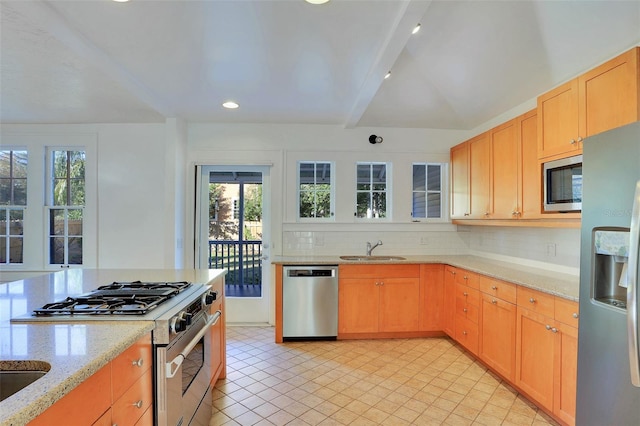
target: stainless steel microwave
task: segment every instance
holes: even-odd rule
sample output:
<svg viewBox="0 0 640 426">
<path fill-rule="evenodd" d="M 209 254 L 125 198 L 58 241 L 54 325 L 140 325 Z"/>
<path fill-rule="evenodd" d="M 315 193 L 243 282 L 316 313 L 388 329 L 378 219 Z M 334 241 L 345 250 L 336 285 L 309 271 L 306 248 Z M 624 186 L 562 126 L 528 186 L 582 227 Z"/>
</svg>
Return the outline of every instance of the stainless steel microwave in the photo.
<svg viewBox="0 0 640 426">
<path fill-rule="evenodd" d="M 582 201 L 582 155 L 579 155 L 543 163 L 543 174 L 544 200 L 543 207 L 545 212 L 574 212 L 581 211 Z"/>
</svg>

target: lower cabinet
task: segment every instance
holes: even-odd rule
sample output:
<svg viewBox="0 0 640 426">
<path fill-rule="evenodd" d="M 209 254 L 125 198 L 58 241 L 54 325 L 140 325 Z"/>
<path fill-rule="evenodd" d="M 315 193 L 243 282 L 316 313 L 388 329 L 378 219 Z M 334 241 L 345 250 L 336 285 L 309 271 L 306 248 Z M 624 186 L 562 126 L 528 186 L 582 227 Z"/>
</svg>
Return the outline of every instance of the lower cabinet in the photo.
<svg viewBox="0 0 640 426">
<path fill-rule="evenodd" d="M 445 301 L 444 296 L 444 266 L 440 264 L 422 264 L 420 267 L 420 294 L 419 299 L 420 305 L 419 309 L 420 315 L 420 331 L 443 331 Z"/>
<path fill-rule="evenodd" d="M 420 324 L 419 308 L 420 304 L 420 265 L 341 265 L 339 271 L 339 300 L 338 329 L 339 333 L 413 332 L 419 330 Z"/>
<path fill-rule="evenodd" d="M 62 398 L 33 420 L 29 425 L 56 425 L 60 424 L 84 426 L 93 424 L 104 425 L 151 425 L 153 421 L 152 395 L 152 361 L 151 336 L 149 333 Z"/>
<path fill-rule="evenodd" d="M 457 268 L 450 266 L 445 266 L 444 279 L 444 292 L 443 327 L 442 329 L 446 334 L 455 339 L 455 312 L 456 290 L 456 280 Z"/>
<path fill-rule="evenodd" d="M 577 338 L 578 304 L 543 293 L 528 289 L 524 289 L 518 293 L 516 358 L 516 375 L 515 384 L 537 403 L 569 425 L 575 424 L 575 404 L 577 373 Z"/>
</svg>

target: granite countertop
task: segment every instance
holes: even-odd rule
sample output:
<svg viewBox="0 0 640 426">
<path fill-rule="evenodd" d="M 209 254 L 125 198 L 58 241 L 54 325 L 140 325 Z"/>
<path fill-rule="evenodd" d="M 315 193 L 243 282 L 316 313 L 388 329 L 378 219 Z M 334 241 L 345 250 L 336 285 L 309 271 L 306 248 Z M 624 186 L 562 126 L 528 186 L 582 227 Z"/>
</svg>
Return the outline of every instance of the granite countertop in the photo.
<svg viewBox="0 0 640 426">
<path fill-rule="evenodd" d="M 406 260 L 354 261 L 343 260 L 338 256 L 282 256 L 273 258 L 272 263 L 284 265 L 333 265 L 365 263 L 370 264 L 399 264 L 422 263 L 439 263 L 461 268 L 551 294 L 574 301 L 578 301 L 579 295 L 579 276 L 551 271 L 545 269 L 530 267 L 508 262 L 489 259 L 477 256 L 465 255 L 402 255 Z"/>
<path fill-rule="evenodd" d="M 27 323 L 19 319 L 47 303 L 88 292 L 101 285 L 105 285 L 115 281 L 143 280 L 148 281 L 187 281 L 206 284 L 225 271 L 195 270 L 91 270 L 71 269 L 68 270 L 0 285 L 0 368 L 7 370 L 16 369 L 25 364 L 31 364 L 36 367 L 50 366 L 50 370 L 33 384 L 0 402 L 0 426 L 26 424 L 116 357 L 140 338 L 154 329 L 154 320 L 97 321 L 72 322 L 68 321 Z"/>
</svg>

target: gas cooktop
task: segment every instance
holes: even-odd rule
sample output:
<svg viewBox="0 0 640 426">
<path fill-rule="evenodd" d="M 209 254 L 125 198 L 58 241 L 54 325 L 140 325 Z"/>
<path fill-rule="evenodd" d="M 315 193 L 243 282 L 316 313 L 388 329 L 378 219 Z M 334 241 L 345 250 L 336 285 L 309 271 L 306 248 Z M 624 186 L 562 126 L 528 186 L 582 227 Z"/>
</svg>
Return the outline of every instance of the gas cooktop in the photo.
<svg viewBox="0 0 640 426">
<path fill-rule="evenodd" d="M 68 297 L 63 300 L 47 304 L 33 311 L 33 315 L 46 317 L 55 316 L 96 315 L 145 315 L 160 305 L 189 287 L 191 283 L 183 281 L 175 282 L 149 282 L 133 281 L 131 282 L 115 282 L 111 284 L 99 287 L 95 290 L 79 296 Z"/>
</svg>

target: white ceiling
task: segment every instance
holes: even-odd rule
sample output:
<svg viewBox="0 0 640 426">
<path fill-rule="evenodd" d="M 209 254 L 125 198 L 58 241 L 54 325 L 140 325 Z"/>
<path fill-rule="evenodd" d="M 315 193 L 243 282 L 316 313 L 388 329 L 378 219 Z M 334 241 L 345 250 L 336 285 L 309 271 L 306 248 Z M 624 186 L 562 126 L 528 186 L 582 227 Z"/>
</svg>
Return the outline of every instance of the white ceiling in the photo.
<svg viewBox="0 0 640 426">
<path fill-rule="evenodd" d="M 301 0 L 132 0 L 126 4 L 107 0 L 0 0 L 0 123 L 70 123 L 163 122 L 167 116 L 198 122 L 329 124 L 351 126 L 470 129 L 530 99 L 560 83 L 640 43 L 640 0 L 610 1 L 515 1 L 337 0 L 316 7 Z M 238 110 L 224 110 L 220 104 L 229 98 L 241 103 Z M 411 30 L 419 22 L 422 30 L 412 37 Z M 392 77 L 382 79 L 389 69 Z"/>
</svg>

